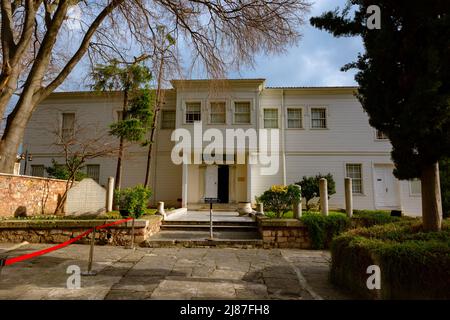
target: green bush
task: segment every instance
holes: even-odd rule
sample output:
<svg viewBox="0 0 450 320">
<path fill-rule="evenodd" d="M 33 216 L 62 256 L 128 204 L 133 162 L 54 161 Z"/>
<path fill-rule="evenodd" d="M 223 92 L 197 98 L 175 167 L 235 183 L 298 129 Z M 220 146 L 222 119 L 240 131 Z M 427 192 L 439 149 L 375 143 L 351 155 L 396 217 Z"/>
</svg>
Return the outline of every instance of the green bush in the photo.
<svg viewBox="0 0 450 320">
<path fill-rule="evenodd" d="M 137 186 L 115 191 L 115 196 L 116 202 L 119 206 L 121 213 L 123 212 L 128 214 L 130 213 L 136 218 L 138 218 L 145 213 L 148 203 L 152 193 L 150 189 L 146 188 L 142 185 L 137 185 Z"/>
<path fill-rule="evenodd" d="M 390 223 L 400 221 L 402 217 L 391 216 L 390 211 L 374 210 L 354 210 L 353 219 L 354 223 L 356 227 L 369 227 L 374 225 Z"/>
<path fill-rule="evenodd" d="M 307 228 L 312 244 L 312 249 L 321 249 L 329 247 L 331 240 L 337 235 L 341 233 L 347 229 L 350 225 L 350 220 L 345 214 L 339 213 L 331 213 L 327 216 L 317 213 L 310 212 L 306 212 L 302 215 L 301 220 Z"/>
<path fill-rule="evenodd" d="M 335 186 L 335 182 L 332 175 L 329 173 L 326 175 L 319 174 L 313 177 L 309 177 L 303 176 L 302 181 L 296 182 L 296 184 L 300 186 L 302 191 L 302 195 L 306 201 L 306 210 L 311 210 L 310 200 L 316 197 L 319 197 L 319 182 L 321 178 L 325 178 L 327 181 L 327 185 L 328 197 L 336 193 Z"/>
<path fill-rule="evenodd" d="M 332 260 L 330 278 L 332 282 L 340 287 L 349 289 L 354 293 L 365 298 L 404 299 L 450 299 L 450 222 L 447 218 L 443 223 L 443 231 L 423 233 L 420 221 L 411 220 L 379 225 L 369 228 L 363 228 L 351 230 L 335 238 L 331 244 L 331 250 Z M 379 266 L 381 270 L 381 290 L 368 290 L 366 286 L 367 274 L 367 267 L 374 264 Z"/>
<path fill-rule="evenodd" d="M 301 197 L 301 193 L 300 188 L 294 185 L 285 186 L 283 185 L 273 185 L 270 189 L 266 190 L 262 195 L 256 198 L 257 201 L 264 204 L 264 209 L 268 211 L 273 211 L 277 218 L 281 218 L 287 212 L 292 209 L 292 206 L 295 201 L 300 201 Z"/>
</svg>

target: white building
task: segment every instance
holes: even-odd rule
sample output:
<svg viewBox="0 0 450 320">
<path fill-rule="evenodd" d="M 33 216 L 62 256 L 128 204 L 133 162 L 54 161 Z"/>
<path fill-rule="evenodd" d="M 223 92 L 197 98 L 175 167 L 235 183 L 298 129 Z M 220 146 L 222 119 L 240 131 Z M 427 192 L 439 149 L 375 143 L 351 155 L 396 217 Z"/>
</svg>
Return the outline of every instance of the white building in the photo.
<svg viewBox="0 0 450 320">
<path fill-rule="evenodd" d="M 169 206 L 181 206 L 194 207 L 203 202 L 203 197 L 216 192 L 223 203 L 255 202 L 255 197 L 274 184 L 290 184 L 301 180 L 303 176 L 332 173 L 336 184 L 336 193 L 329 200 L 330 208 L 344 208 L 344 180 L 346 176 L 353 178 L 354 205 L 355 209 L 396 209 L 410 215 L 421 215 L 420 185 L 419 181 L 398 181 L 392 174 L 393 166 L 390 157 L 391 146 L 388 140 L 369 125 L 368 118 L 354 94 L 356 87 L 266 87 L 264 79 L 240 79 L 215 82 L 204 80 L 172 80 L 173 89 L 165 90 L 165 102 L 160 115 L 151 170 L 151 184 L 153 191 L 153 202 L 164 201 Z M 118 118 L 122 102 L 120 93 L 97 94 L 88 92 L 67 92 L 52 94 L 38 106 L 29 123 L 24 138 L 24 147 L 32 156 L 32 161 L 27 164 L 26 175 L 45 175 L 44 166 L 50 166 L 52 158 L 62 163 L 61 152 L 52 144 L 54 140 L 48 129 L 70 130 L 75 122 L 90 125 L 94 128 L 106 128 Z M 210 164 L 174 164 L 170 155 L 176 142 L 171 141 L 171 134 L 175 128 L 184 128 L 193 133 L 194 122 L 202 120 L 203 131 L 213 127 L 222 131 L 228 128 L 255 129 L 257 133 L 262 128 L 279 129 L 279 167 L 274 175 L 261 175 L 260 164 L 250 164 L 248 160 L 261 150 L 248 148 L 236 150 L 232 157 L 242 154 L 247 161 L 243 164 L 221 165 Z M 123 175 L 123 187 L 144 183 L 147 154 L 147 149 L 136 145 L 128 148 Z M 116 158 L 97 158 L 87 164 L 87 173 L 101 184 L 105 185 L 109 176 L 115 176 Z"/>
</svg>

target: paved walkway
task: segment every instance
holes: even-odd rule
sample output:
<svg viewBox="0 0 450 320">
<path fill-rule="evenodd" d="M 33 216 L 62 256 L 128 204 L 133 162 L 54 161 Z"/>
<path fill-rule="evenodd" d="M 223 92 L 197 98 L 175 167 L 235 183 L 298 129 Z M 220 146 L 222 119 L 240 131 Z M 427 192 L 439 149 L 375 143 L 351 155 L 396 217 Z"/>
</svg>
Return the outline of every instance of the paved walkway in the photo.
<svg viewBox="0 0 450 320">
<path fill-rule="evenodd" d="M 40 257 L 2 268 L 0 276 L 0 299 L 322 299 L 343 299 L 348 298 L 327 283 L 329 253 L 322 251 L 246 249 L 188 248 L 140 248 L 133 250 L 110 246 L 96 246 L 95 251 L 95 261 L 93 269 L 99 273 L 92 277 L 81 277 L 81 289 L 68 289 L 66 285 L 69 276 L 66 272 L 69 266 L 76 265 L 85 271 L 89 245 L 73 245 Z M 8 253 L 12 257 L 50 246 L 34 244 L 25 246 Z M 14 244 L 0 244 L 0 256 L 8 248 Z"/>
</svg>

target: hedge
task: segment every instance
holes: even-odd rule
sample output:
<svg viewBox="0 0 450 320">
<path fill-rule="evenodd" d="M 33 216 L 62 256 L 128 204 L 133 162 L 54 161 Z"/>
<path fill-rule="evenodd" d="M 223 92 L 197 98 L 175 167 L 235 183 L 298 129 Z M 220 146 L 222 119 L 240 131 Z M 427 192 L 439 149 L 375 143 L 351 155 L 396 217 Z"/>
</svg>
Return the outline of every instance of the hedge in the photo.
<svg viewBox="0 0 450 320">
<path fill-rule="evenodd" d="M 345 214 L 339 213 L 331 213 L 327 216 L 325 216 L 320 213 L 309 212 L 305 212 L 302 216 L 300 220 L 304 223 L 307 228 L 312 245 L 312 249 L 321 249 L 328 248 L 330 243 L 333 238 L 347 229 L 350 225 L 350 220 Z"/>
<path fill-rule="evenodd" d="M 335 238 L 331 244 L 331 252 L 332 260 L 330 278 L 333 283 L 341 288 L 345 288 L 364 298 L 401 299 L 450 299 L 450 222 L 448 218 L 443 224 L 442 232 L 428 233 L 422 232 L 420 221 L 404 221 L 371 227 L 351 230 Z M 368 265 L 379 265 L 381 272 L 381 290 L 369 290 L 366 286 L 366 281 L 369 276 L 366 272 Z"/>
</svg>

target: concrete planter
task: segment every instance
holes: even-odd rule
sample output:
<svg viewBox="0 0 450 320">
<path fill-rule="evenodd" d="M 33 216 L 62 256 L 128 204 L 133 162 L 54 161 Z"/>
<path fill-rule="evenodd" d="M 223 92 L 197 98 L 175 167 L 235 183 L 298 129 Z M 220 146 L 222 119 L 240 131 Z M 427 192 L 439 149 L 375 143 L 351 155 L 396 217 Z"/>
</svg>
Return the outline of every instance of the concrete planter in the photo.
<svg viewBox="0 0 450 320">
<path fill-rule="evenodd" d="M 252 207 L 250 202 L 239 202 L 238 207 L 239 216 L 240 215 L 244 215 L 252 213 L 253 211 Z"/>
</svg>

